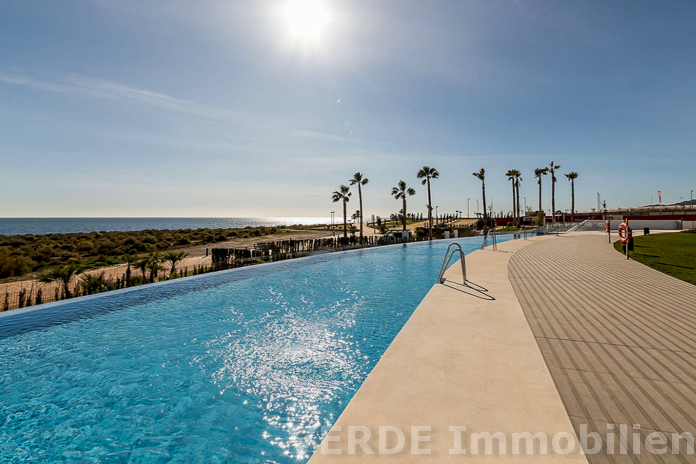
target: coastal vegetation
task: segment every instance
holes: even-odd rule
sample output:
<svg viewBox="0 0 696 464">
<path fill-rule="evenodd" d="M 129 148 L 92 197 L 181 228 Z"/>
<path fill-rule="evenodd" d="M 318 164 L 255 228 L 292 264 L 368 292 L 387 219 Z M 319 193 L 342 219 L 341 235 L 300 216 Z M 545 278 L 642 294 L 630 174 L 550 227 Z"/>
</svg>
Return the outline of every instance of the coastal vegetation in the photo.
<svg viewBox="0 0 696 464">
<path fill-rule="evenodd" d="M 291 232 L 285 225 L 277 227 L 248 227 L 241 229 L 152 230 L 121 232 L 100 232 L 61 234 L 0 236 L 0 279 L 22 276 L 33 273 L 40 273 L 48 269 L 73 263 L 78 263 L 86 269 L 128 262 L 126 256 L 168 252 L 192 246 L 213 244 L 237 238 L 260 237 L 272 234 L 281 234 Z M 175 267 L 177 261 L 172 263 L 173 255 L 165 255 L 165 260 Z"/>
<path fill-rule="evenodd" d="M 696 285 L 696 229 L 677 233 L 668 233 L 634 237 L 634 251 L 630 254 L 631 258 L 654 269 L 679 279 Z M 624 253 L 621 242 L 616 240 L 614 247 L 618 252 Z"/>
</svg>

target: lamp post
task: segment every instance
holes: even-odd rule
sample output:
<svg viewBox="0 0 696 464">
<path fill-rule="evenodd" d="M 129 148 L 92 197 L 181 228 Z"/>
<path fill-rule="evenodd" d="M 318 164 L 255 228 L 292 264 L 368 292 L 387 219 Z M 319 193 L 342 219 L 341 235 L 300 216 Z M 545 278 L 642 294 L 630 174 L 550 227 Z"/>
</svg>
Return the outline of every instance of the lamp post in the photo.
<svg viewBox="0 0 696 464">
<path fill-rule="evenodd" d="M 693 210 L 693 190 L 691 190 L 690 195 L 690 205 L 692 212 Z"/>
<path fill-rule="evenodd" d="M 333 211 L 331 211 L 331 222 L 332 236 L 336 235 L 335 234 L 334 223 L 334 216 L 335 212 Z"/>
<path fill-rule="evenodd" d="M 470 210 L 469 206 L 470 198 L 467 198 L 467 220 L 470 216 Z"/>
<path fill-rule="evenodd" d="M 438 207 L 436 204 L 436 225 L 438 222 Z"/>
</svg>

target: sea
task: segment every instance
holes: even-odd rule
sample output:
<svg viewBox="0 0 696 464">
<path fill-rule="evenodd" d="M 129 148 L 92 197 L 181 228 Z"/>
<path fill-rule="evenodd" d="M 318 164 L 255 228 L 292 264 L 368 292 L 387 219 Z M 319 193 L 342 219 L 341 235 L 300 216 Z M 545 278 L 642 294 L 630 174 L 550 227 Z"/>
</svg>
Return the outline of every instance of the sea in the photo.
<svg viewBox="0 0 696 464">
<path fill-rule="evenodd" d="M 329 224 L 332 219 L 325 217 L 279 217 L 257 218 L 147 218 L 143 217 L 133 218 L 118 217 L 120 218 L 0 218 L 0 234 L 5 236 L 30 234 L 39 235 L 58 233 L 81 233 L 111 231 L 134 231 L 154 229 L 176 230 L 180 229 L 223 228 L 236 228 L 287 225 L 302 225 Z"/>
</svg>

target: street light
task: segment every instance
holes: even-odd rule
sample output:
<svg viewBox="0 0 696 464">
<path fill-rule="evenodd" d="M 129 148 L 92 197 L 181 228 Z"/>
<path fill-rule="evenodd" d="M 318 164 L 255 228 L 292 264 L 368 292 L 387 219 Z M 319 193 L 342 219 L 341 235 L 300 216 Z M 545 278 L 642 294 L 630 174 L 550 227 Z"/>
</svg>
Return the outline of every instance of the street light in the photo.
<svg viewBox="0 0 696 464">
<path fill-rule="evenodd" d="M 331 222 L 332 236 L 336 235 L 335 234 L 334 221 L 334 216 L 335 212 L 333 211 L 331 211 Z"/>
<path fill-rule="evenodd" d="M 693 212 L 693 190 L 691 190 L 690 197 L 690 203 L 691 209 Z"/>
</svg>

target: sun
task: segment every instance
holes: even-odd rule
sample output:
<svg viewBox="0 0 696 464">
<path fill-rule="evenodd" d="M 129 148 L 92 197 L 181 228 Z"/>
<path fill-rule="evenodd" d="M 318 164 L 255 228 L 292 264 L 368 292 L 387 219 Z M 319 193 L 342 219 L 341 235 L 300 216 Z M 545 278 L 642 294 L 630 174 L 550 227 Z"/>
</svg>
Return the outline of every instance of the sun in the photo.
<svg viewBox="0 0 696 464">
<path fill-rule="evenodd" d="M 289 0 L 284 9 L 284 14 L 288 22 L 291 31 L 294 35 L 309 39 L 318 37 L 326 24 L 328 19 L 328 14 L 321 0 Z"/>
</svg>

